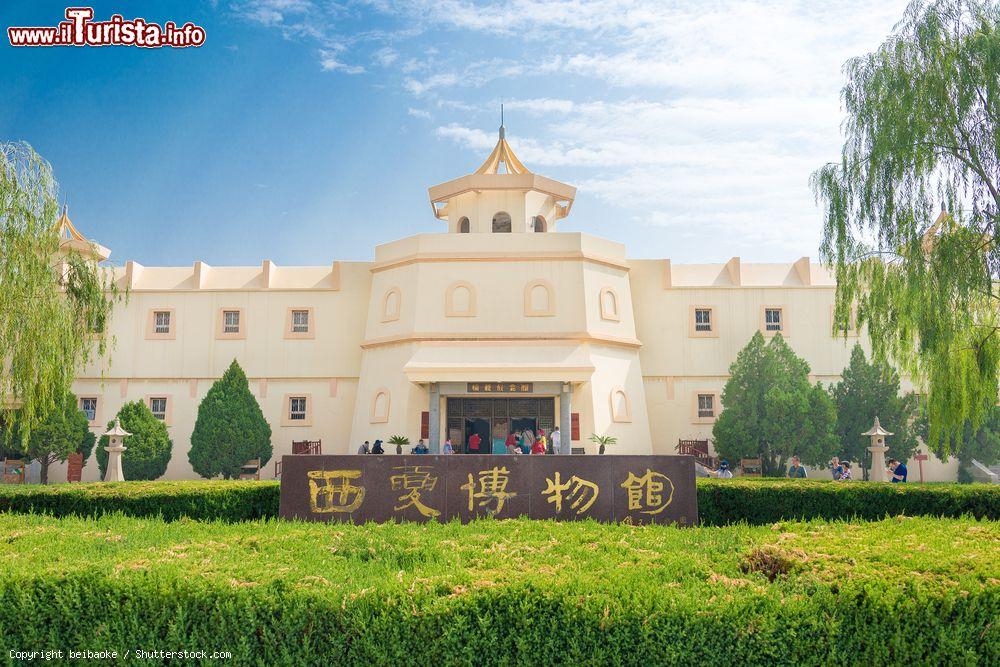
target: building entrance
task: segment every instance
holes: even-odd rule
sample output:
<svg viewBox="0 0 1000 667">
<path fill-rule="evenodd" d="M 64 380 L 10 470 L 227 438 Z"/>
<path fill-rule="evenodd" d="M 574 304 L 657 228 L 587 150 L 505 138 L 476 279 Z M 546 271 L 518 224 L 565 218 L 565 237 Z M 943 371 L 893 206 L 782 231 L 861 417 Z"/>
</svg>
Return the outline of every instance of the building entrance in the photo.
<svg viewBox="0 0 1000 667">
<path fill-rule="evenodd" d="M 446 407 L 447 432 L 457 453 L 470 453 L 468 447 L 469 439 L 475 432 L 481 439 L 479 453 L 507 453 L 504 444 L 508 434 L 529 429 L 536 434 L 542 428 L 548 435 L 554 426 L 555 405 L 553 397 L 507 398 L 475 397 L 448 397 Z"/>
</svg>

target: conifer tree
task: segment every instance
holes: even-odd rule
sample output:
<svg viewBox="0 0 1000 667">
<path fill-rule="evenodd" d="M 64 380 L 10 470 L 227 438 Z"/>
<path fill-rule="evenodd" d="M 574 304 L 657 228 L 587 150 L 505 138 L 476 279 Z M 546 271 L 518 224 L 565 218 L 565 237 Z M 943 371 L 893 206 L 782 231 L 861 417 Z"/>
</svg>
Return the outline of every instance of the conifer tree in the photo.
<svg viewBox="0 0 1000 667">
<path fill-rule="evenodd" d="M 843 372 L 842 381 L 830 388 L 837 411 L 836 433 L 840 446 L 839 456 L 847 460 L 862 463 L 866 480 L 869 469 L 867 448 L 870 444 L 870 438 L 860 435 L 871 428 L 875 417 L 879 418 L 881 425 L 894 434 L 887 440 L 891 456 L 907 461 L 918 445 L 916 422 L 919 415 L 919 404 L 915 394 L 900 395 L 900 380 L 896 371 L 887 365 L 874 362 L 869 363 L 861 346 L 856 344 L 852 351 L 850 362 Z"/>
<path fill-rule="evenodd" d="M 221 378 L 214 383 L 199 406 L 197 419 L 191 438 L 191 446 L 188 457 L 194 471 L 203 477 L 210 478 L 220 474 L 226 479 L 238 477 L 241 468 L 248 460 L 259 459 L 262 467 L 272 457 L 271 429 L 265 418 L 257 401 L 250 391 L 247 377 L 235 359 Z"/>
<path fill-rule="evenodd" d="M 736 461 L 742 458 L 761 458 L 763 475 L 780 476 L 785 473 L 786 460 L 797 454 L 804 463 L 815 466 L 823 465 L 833 455 L 837 444 L 833 432 L 836 415 L 831 398 L 820 385 L 811 386 L 808 379 L 809 365 L 796 355 L 778 333 L 768 343 L 758 331 L 730 367 L 730 376 L 722 395 L 723 410 L 716 420 L 713 431 L 716 448 L 720 456 Z"/>
</svg>

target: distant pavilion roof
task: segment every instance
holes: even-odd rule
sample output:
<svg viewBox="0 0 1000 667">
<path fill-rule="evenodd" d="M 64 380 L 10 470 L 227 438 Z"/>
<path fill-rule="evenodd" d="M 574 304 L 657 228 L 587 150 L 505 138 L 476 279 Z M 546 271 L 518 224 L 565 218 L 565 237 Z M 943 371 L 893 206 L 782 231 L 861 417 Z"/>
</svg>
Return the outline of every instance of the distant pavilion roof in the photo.
<svg viewBox="0 0 1000 667">
<path fill-rule="evenodd" d="M 62 213 L 56 223 L 56 227 L 60 238 L 60 248 L 66 248 L 94 258 L 98 261 L 106 260 L 111 254 L 110 250 L 94 241 L 89 240 L 78 231 L 68 216 L 68 206 L 64 204 Z"/>
</svg>

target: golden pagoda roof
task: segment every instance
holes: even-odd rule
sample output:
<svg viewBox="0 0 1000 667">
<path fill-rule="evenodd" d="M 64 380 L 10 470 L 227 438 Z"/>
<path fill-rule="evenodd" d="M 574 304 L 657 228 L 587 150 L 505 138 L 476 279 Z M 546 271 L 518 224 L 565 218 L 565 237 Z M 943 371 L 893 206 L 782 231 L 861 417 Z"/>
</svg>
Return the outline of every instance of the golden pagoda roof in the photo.
<svg viewBox="0 0 1000 667">
<path fill-rule="evenodd" d="M 64 205 L 61 216 L 57 221 L 56 226 L 59 232 L 61 239 L 68 241 L 73 240 L 84 242 L 89 242 L 75 227 L 68 216 L 68 205 Z"/>
<path fill-rule="evenodd" d="M 558 204 L 559 210 L 557 219 L 567 216 L 575 198 L 576 188 L 572 186 L 534 173 L 527 169 L 514 153 L 505 136 L 505 129 L 502 124 L 499 129 L 499 138 L 493 150 L 480 167 L 470 174 L 430 187 L 428 191 L 432 209 L 437 219 L 446 219 L 448 214 L 448 201 L 452 198 L 469 191 L 500 190 L 536 191 L 551 196 Z"/>
<path fill-rule="evenodd" d="M 73 224 L 68 215 L 68 206 L 64 204 L 62 214 L 56 222 L 56 226 L 60 239 L 60 249 L 74 250 L 82 254 L 92 257 L 98 261 L 106 260 L 111 254 L 110 250 L 96 242 L 88 239 L 81 234 Z"/>
<path fill-rule="evenodd" d="M 498 141 L 494 149 L 481 166 L 473 173 L 481 175 L 506 173 L 511 174 L 526 174 L 531 173 L 516 156 L 505 138 L 505 128 L 501 125 Z M 505 172 L 500 171 L 501 164 L 506 168 Z"/>
</svg>

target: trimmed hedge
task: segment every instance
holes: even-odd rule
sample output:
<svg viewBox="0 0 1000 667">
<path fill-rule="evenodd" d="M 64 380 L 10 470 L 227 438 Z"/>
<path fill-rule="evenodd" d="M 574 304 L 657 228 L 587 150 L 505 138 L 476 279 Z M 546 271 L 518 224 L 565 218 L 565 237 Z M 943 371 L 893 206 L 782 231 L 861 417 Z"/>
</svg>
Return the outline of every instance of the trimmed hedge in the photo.
<svg viewBox="0 0 1000 667">
<path fill-rule="evenodd" d="M 725 525 L 742 522 L 757 525 L 792 519 L 878 519 L 896 515 L 947 517 L 956 518 L 967 515 L 995 520 L 1000 519 L 1000 485 L 968 484 L 886 484 L 757 478 L 759 479 L 697 480 L 699 512 L 702 525 Z M 157 517 L 173 521 L 182 517 L 198 520 L 244 521 L 278 516 L 278 482 L 202 481 L 178 482 L 140 482 L 12 486 L 0 484 L 0 511 L 50 514 L 54 516 L 95 516 L 116 512 L 138 517 Z"/>
<path fill-rule="evenodd" d="M 136 482 L 41 485 L 0 485 L 0 512 L 29 513 L 43 513 L 58 517 L 69 516 L 98 516 L 115 512 L 134 517 L 161 517 L 166 520 L 189 519 L 237 522 L 277 516 L 279 501 L 277 482 L 225 481 L 140 481 Z"/>
<path fill-rule="evenodd" d="M 526 521 L 352 526 L 266 521 L 235 524 L 163 521 L 110 516 L 93 519 L 7 515 L 0 521 L 0 632 L 5 648 L 115 650 L 229 651 L 231 664 L 644 664 L 1000 664 L 1000 588 L 998 584 L 1000 524 L 963 519 L 900 518 L 868 523 L 786 523 L 771 527 L 676 528 Z"/>
</svg>

